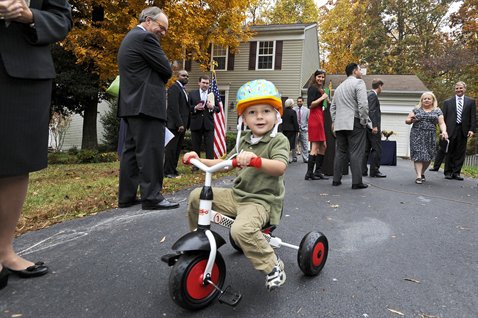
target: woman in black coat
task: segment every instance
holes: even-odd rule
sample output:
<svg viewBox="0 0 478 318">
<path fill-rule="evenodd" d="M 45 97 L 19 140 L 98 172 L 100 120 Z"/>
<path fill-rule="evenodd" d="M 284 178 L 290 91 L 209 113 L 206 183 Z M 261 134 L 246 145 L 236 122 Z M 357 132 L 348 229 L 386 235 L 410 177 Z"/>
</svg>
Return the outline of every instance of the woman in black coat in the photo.
<svg viewBox="0 0 478 318">
<path fill-rule="evenodd" d="M 70 6 L 66 0 L 21 1 L 15 0 L 1 0 L 0 5 L 0 205 L 0 290 L 7 285 L 9 272 L 23 278 L 45 275 L 49 269 L 41 262 L 34 263 L 19 256 L 13 249 L 13 241 L 16 227 L 26 196 L 30 173 L 47 167 L 48 129 L 51 98 L 52 80 L 56 76 L 49 45 L 65 38 L 72 25 Z"/>
<path fill-rule="evenodd" d="M 288 138 L 290 146 L 289 159 L 289 163 L 297 161 L 297 159 L 292 159 L 292 151 L 296 146 L 296 138 L 299 131 L 299 127 L 296 113 L 293 109 L 294 101 L 293 99 L 287 99 L 284 104 L 284 109 L 282 119 L 282 131 L 284 135 Z"/>
</svg>

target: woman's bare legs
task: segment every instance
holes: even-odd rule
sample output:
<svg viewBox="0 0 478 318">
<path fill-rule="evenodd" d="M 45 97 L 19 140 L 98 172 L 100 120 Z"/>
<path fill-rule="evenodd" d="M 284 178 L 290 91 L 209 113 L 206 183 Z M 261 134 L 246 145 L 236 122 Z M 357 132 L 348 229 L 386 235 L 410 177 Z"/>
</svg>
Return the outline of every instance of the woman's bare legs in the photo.
<svg viewBox="0 0 478 318">
<path fill-rule="evenodd" d="M 33 263 L 24 259 L 15 253 L 13 249 L 13 241 L 14 239 L 16 226 L 19 219 L 26 196 L 28 187 L 29 177 L 27 173 L 27 175 L 8 177 L 0 177 L 0 265 L 7 267 L 14 270 L 21 270 L 33 265 Z"/>
</svg>

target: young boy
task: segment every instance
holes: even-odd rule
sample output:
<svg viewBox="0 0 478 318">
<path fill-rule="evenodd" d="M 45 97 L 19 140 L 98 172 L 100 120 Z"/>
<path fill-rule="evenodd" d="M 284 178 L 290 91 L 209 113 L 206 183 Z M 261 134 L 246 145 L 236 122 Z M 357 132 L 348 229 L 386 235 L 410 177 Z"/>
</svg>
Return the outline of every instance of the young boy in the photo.
<svg viewBox="0 0 478 318">
<path fill-rule="evenodd" d="M 237 112 L 246 126 L 251 130 L 241 138 L 237 151 L 237 163 L 241 168 L 232 188 L 213 188 L 214 199 L 212 206 L 213 210 L 219 211 L 236 219 L 231 228 L 231 235 L 234 241 L 243 251 L 245 255 L 251 262 L 254 268 L 266 274 L 266 287 L 270 291 L 284 284 L 286 279 L 283 262 L 276 256 L 272 248 L 262 234 L 261 230 L 266 224 L 277 225 L 280 220 L 285 190 L 283 176 L 287 168 L 289 152 L 289 143 L 286 137 L 281 133 L 277 133 L 277 129 L 282 113 L 282 104 L 279 92 L 271 82 L 264 80 L 256 80 L 244 84 L 237 93 Z M 196 229 L 198 220 L 199 198 L 201 189 L 196 189 L 190 194 L 188 206 L 189 225 L 191 230 Z M 221 161 L 221 159 L 210 160 L 206 159 L 200 159 L 194 151 L 184 154 L 185 163 L 189 158 L 197 158 L 207 166 L 211 166 Z M 248 167 L 251 158 L 262 157 L 262 164 L 260 168 Z"/>
</svg>

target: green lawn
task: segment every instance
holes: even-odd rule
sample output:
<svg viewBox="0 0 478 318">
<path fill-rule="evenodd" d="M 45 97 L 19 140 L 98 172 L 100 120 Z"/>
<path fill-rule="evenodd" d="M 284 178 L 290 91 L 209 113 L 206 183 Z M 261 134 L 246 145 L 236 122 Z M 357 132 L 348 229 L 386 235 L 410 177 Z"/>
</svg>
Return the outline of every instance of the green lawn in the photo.
<svg viewBox="0 0 478 318">
<path fill-rule="evenodd" d="M 17 228 L 17 234 L 46 227 L 55 223 L 95 214 L 98 212 L 117 207 L 118 176 L 119 170 L 119 162 L 111 162 L 107 163 L 83 164 L 68 164 L 50 165 L 47 169 L 31 174 L 28 194 L 21 218 Z M 178 168 L 181 178 L 171 179 L 164 178 L 163 193 L 169 194 L 196 184 L 201 185 L 204 181 L 204 174 L 200 172 L 192 173 L 190 167 L 179 164 Z M 227 174 L 233 174 L 235 170 L 225 173 L 216 173 L 213 178 L 219 178 Z"/>
</svg>

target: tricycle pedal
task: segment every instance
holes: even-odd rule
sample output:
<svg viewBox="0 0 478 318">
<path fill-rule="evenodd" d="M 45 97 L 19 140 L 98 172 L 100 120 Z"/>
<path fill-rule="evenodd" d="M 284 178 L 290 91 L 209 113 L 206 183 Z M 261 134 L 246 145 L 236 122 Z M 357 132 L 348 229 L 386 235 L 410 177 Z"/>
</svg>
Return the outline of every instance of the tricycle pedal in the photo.
<svg viewBox="0 0 478 318">
<path fill-rule="evenodd" d="M 164 262 L 168 264 L 168 266 L 173 266 L 176 262 L 180 255 L 181 254 L 176 253 L 174 254 L 167 254 L 162 256 L 161 259 Z"/>
<path fill-rule="evenodd" d="M 232 290 L 231 286 L 227 286 L 221 293 L 218 299 L 219 302 L 233 307 L 237 306 L 241 299 L 242 299 L 242 295 L 236 291 Z"/>
</svg>

